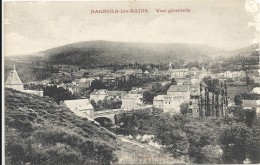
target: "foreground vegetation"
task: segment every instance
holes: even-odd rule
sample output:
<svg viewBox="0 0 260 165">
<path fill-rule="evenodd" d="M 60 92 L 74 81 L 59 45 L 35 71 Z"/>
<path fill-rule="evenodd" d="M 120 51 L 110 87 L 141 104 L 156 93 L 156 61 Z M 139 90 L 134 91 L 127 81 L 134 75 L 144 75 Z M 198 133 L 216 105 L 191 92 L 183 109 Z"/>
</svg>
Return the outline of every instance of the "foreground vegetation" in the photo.
<svg viewBox="0 0 260 165">
<path fill-rule="evenodd" d="M 86 119 L 83 119 L 76 116 L 64 106 L 59 106 L 51 99 L 47 97 L 41 97 L 22 93 L 9 89 L 5 89 L 5 144 L 6 164 L 89 164 L 109 164 L 118 160 L 113 151 L 119 148 L 117 141 L 115 136 L 105 129 L 92 123 Z"/>
<path fill-rule="evenodd" d="M 260 123 L 259 118 L 256 117 L 254 112 L 246 112 L 239 107 L 231 112 L 230 113 L 230 117 L 226 117 L 218 119 L 208 118 L 192 118 L 188 113 L 186 116 L 161 113 L 159 110 L 153 109 L 149 109 L 118 115 L 117 122 L 120 128 L 116 130 L 125 134 L 129 134 L 134 136 L 138 134 L 143 134 L 154 135 L 154 141 L 162 145 L 165 151 L 174 157 L 177 158 L 183 157 L 189 163 L 237 163 L 242 164 L 247 159 L 252 163 L 259 163 L 260 161 L 259 155 L 260 155 Z"/>
</svg>

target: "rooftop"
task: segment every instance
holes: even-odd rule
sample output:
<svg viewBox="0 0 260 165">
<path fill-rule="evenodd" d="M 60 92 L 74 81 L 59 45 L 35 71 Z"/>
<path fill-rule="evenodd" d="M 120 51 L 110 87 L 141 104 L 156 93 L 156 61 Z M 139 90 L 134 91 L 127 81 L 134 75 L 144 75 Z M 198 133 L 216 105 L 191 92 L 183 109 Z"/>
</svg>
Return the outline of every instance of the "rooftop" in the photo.
<svg viewBox="0 0 260 165">
<path fill-rule="evenodd" d="M 87 99 L 79 99 L 75 100 L 65 100 L 64 102 L 65 104 L 70 110 L 75 111 L 85 110 L 89 109 L 93 109 L 93 107 L 89 100 Z"/>
<path fill-rule="evenodd" d="M 200 70 L 196 67 L 193 67 L 189 70 L 192 71 L 198 71 Z"/>
<path fill-rule="evenodd" d="M 18 74 L 15 68 L 15 64 L 14 66 L 14 70 L 11 71 L 5 83 L 7 85 L 23 85 L 23 84 L 20 79 Z"/>
<path fill-rule="evenodd" d="M 188 85 L 171 85 L 167 92 L 187 92 L 189 89 Z"/>
<path fill-rule="evenodd" d="M 188 71 L 190 69 L 186 68 L 182 68 L 184 69 L 171 69 L 171 71 L 175 72 L 179 72 Z"/>
</svg>

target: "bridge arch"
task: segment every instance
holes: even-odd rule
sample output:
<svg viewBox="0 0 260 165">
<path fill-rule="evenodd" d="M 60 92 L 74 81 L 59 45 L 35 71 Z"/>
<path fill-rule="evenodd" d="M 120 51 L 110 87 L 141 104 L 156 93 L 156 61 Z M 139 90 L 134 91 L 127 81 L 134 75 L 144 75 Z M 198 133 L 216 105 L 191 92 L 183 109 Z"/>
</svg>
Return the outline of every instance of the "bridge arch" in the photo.
<svg viewBox="0 0 260 165">
<path fill-rule="evenodd" d="M 110 119 L 109 117 L 101 116 L 99 117 L 94 118 L 95 121 L 99 123 L 102 127 L 112 127 L 110 126 L 114 125 L 114 120 Z"/>
</svg>

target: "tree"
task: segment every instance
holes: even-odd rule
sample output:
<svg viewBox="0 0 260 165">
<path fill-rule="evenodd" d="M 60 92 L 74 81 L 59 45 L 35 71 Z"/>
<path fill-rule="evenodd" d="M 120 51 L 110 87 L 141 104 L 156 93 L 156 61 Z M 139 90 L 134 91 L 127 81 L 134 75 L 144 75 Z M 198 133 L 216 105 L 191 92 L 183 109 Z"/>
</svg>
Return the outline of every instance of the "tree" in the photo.
<svg viewBox="0 0 260 165">
<path fill-rule="evenodd" d="M 155 126 L 155 137 L 156 141 L 165 146 L 167 151 L 173 155 L 174 156 L 186 156 L 188 155 L 189 147 L 188 139 L 186 133 L 184 132 L 180 129 L 181 123 L 179 119 L 174 119 L 174 117 L 169 116 L 166 114 L 161 116 L 160 115 L 160 120 L 158 120 L 158 122 Z"/>
<path fill-rule="evenodd" d="M 104 83 L 100 80 L 94 80 L 91 84 L 90 89 L 94 90 L 95 89 L 99 90 L 100 89 L 105 89 L 106 88 Z"/>
<path fill-rule="evenodd" d="M 187 103 L 182 103 L 180 106 L 180 112 L 184 115 L 182 116 L 186 116 L 186 115 L 188 112 L 189 108 L 189 104 Z"/>
<path fill-rule="evenodd" d="M 252 139 L 253 135 L 252 130 L 249 129 L 244 123 L 240 122 L 235 122 L 230 125 L 226 126 L 223 130 L 220 135 L 220 141 L 223 151 L 223 163 L 238 163 L 242 165 L 243 161 L 248 157 L 246 156 L 251 154 L 249 152 L 253 142 Z"/>
<path fill-rule="evenodd" d="M 56 84 L 55 86 L 46 86 L 43 90 L 43 94 L 44 96 L 48 96 L 54 99 L 57 104 L 60 104 L 60 101 L 68 100 L 77 99 L 77 96 L 73 94 L 69 91 L 61 87 L 57 88 Z"/>
<path fill-rule="evenodd" d="M 175 78 L 172 78 L 171 81 L 171 85 L 177 85 L 177 82 Z"/>
<path fill-rule="evenodd" d="M 201 150 L 202 158 L 201 162 L 204 164 L 220 164 L 222 160 L 221 157 L 222 159 L 222 152 L 223 152 L 220 146 L 218 145 L 208 145 L 204 146 Z"/>
<path fill-rule="evenodd" d="M 145 91 L 143 94 L 143 98 L 145 103 L 153 103 L 153 100 L 156 95 L 156 93 L 151 91 Z"/>
<path fill-rule="evenodd" d="M 242 97 L 239 93 L 238 95 L 235 95 L 234 99 L 235 105 L 242 105 L 243 101 L 242 102 Z"/>
</svg>

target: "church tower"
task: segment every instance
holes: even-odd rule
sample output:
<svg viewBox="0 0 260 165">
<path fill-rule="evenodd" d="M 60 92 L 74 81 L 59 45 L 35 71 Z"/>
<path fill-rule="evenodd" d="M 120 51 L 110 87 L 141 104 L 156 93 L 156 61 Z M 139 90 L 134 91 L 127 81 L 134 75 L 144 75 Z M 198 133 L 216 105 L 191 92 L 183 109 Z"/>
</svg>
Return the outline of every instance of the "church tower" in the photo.
<svg viewBox="0 0 260 165">
<path fill-rule="evenodd" d="M 14 70 L 11 71 L 5 83 L 5 87 L 8 88 L 10 88 L 16 90 L 23 91 L 24 89 L 23 84 L 20 79 L 15 67 L 15 63 L 14 65 Z"/>
<path fill-rule="evenodd" d="M 169 70 L 172 70 L 172 63 L 170 61 L 169 66 Z"/>
</svg>

